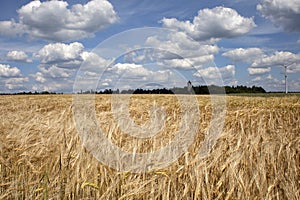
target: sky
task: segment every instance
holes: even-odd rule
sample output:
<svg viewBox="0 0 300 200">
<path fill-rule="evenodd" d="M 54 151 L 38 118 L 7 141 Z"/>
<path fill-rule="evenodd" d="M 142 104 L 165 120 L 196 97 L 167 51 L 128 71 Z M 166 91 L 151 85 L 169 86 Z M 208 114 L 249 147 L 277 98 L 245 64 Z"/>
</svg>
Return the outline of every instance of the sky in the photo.
<svg viewBox="0 0 300 200">
<path fill-rule="evenodd" d="M 124 1 L 116 0 L 76 0 L 58 1 L 2 0 L 0 8 L 0 93 L 10 93 L 26 91 L 44 91 L 69 93 L 85 90 L 152 88 L 156 87 L 161 88 L 184 87 L 189 79 L 194 86 L 210 84 L 236 86 L 234 85 L 260 86 L 269 91 L 285 91 L 284 66 L 287 66 L 287 82 L 289 91 L 300 91 L 300 0 L 215 0 L 171 0 L 128 0 Z"/>
</svg>

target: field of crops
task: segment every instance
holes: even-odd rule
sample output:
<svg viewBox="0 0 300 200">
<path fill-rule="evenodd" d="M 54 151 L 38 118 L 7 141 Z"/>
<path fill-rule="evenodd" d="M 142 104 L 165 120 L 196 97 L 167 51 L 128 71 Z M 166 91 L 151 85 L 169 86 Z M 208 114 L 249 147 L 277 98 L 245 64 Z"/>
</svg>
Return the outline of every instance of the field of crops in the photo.
<svg viewBox="0 0 300 200">
<path fill-rule="evenodd" d="M 197 96 L 200 111 L 198 131 L 193 143 L 183 155 L 169 166 L 164 168 L 142 173 L 121 172 L 100 163 L 93 156 L 82 144 L 74 123 L 73 114 L 72 95 L 53 95 L 11 96 L 7 95 L 0 98 L 0 199 L 179 199 L 284 199 L 295 200 L 300 199 L 300 98 L 296 96 L 266 97 L 226 96 L 226 114 L 224 127 L 211 153 L 204 157 L 196 156 L 206 135 L 211 118 L 212 109 L 210 96 Z M 163 106 L 166 116 L 165 126 L 156 136 L 145 139 L 137 139 L 121 133 L 111 111 L 110 95 L 96 95 L 96 102 L 95 106 L 98 123 L 108 138 L 116 145 L 127 151 L 145 152 L 154 151 L 161 148 L 174 138 L 180 126 L 181 112 L 180 105 L 175 97 L 171 95 L 133 95 L 129 104 L 129 115 L 138 126 L 148 124 L 150 117 L 149 111 L 153 103 Z"/>
</svg>

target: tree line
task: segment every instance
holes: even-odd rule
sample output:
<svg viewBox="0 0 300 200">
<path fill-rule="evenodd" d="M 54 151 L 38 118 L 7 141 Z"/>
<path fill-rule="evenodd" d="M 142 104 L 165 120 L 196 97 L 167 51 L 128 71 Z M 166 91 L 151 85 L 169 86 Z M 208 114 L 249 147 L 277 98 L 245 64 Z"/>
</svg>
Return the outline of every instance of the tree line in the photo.
<svg viewBox="0 0 300 200">
<path fill-rule="evenodd" d="M 225 92 L 226 94 L 241 93 L 266 93 L 266 91 L 261 87 L 254 86 L 250 87 L 244 86 L 243 85 L 237 86 L 227 86 L 223 87 L 214 85 L 206 86 L 207 85 L 202 85 L 200 86 L 192 86 L 192 90 L 190 90 L 186 87 L 174 87 L 170 89 L 165 88 L 155 89 L 144 89 L 140 88 L 136 89 L 129 89 L 120 91 L 119 89 L 115 90 L 107 89 L 99 91 L 96 91 L 90 90 L 82 92 L 82 91 L 79 93 L 86 94 L 92 94 L 90 93 L 97 94 L 200 94 L 222 94 Z"/>
<path fill-rule="evenodd" d="M 8 93 L 0 93 L 0 95 L 43 95 L 58 94 L 63 94 L 63 92 L 56 92 L 42 91 L 38 92 L 38 91 L 31 92 L 33 91 L 27 91 L 29 92 L 21 91 L 23 92 Z"/>
</svg>

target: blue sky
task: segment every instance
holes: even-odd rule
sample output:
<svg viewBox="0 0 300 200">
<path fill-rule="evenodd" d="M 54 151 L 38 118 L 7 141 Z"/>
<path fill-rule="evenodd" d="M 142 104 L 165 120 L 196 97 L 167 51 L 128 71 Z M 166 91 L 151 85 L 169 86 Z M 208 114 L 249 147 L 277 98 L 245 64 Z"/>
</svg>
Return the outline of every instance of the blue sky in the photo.
<svg viewBox="0 0 300 200">
<path fill-rule="evenodd" d="M 188 0 L 166 1 L 157 0 L 147 1 L 134 0 L 122 1 L 114 0 L 108 1 L 104 0 L 40 1 L 18 0 L 2 0 L 0 10 L 0 92 L 41 91 L 45 90 L 59 92 L 72 92 L 77 79 L 76 89 L 101 89 L 110 88 L 114 89 L 145 88 L 154 83 L 160 87 L 185 86 L 187 80 L 191 80 L 193 85 L 210 84 L 261 86 L 269 91 L 284 91 L 283 65 L 288 65 L 288 86 L 290 91 L 300 91 L 300 0 L 255 0 L 251 1 L 241 0 L 211 1 Z"/>
</svg>

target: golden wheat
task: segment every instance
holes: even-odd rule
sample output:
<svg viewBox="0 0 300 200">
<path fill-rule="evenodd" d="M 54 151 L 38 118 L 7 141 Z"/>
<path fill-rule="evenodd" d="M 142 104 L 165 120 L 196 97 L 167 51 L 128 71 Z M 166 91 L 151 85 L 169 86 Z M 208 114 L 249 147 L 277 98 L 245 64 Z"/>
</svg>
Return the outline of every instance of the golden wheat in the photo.
<svg viewBox="0 0 300 200">
<path fill-rule="evenodd" d="M 100 163 L 82 146 L 73 119 L 71 95 L 46 95 L 44 96 L 0 96 L 0 199 L 292 199 L 300 199 L 300 151 L 300 98 L 295 96 L 285 97 L 226 97 L 227 103 L 227 110 L 224 129 L 212 151 L 208 156 L 200 158 L 196 156 L 206 133 L 211 117 L 212 110 L 209 96 L 198 96 L 200 115 L 200 125 L 197 137 L 188 151 L 169 167 L 146 173 L 119 172 Z M 111 112 L 110 95 L 97 95 L 95 107 L 99 124 L 110 140 L 117 145 L 128 151 L 135 150 L 139 152 L 153 151 L 162 147 L 172 140 L 178 129 L 180 123 L 181 109 L 175 97 L 171 95 L 134 95 L 130 102 L 130 115 L 137 125 L 149 124 L 149 114 L 150 106 L 154 103 L 164 106 L 167 120 L 163 129 L 158 135 L 150 139 L 135 139 L 120 132 Z"/>
</svg>

